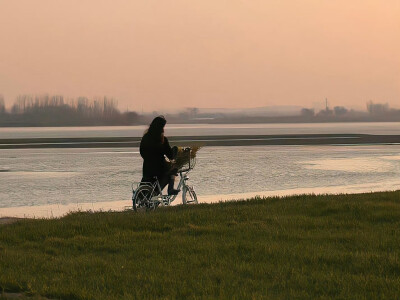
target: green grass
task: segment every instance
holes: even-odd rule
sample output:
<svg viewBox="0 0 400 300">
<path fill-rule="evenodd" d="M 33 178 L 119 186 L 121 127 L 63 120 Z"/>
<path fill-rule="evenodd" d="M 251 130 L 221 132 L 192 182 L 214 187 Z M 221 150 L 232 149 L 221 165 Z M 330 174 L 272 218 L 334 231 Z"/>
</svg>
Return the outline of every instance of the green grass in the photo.
<svg viewBox="0 0 400 300">
<path fill-rule="evenodd" d="M 0 292 L 22 292 L 28 295 L 67 299 L 142 299 L 163 298 L 167 299 L 208 298 L 241 299 L 400 299 L 400 191 L 392 192 L 352 195 L 331 195 L 321 196 L 305 195 L 281 198 L 259 198 L 236 202 L 162 208 L 150 213 L 140 214 L 129 212 L 74 213 L 60 219 L 46 220 L 23 220 L 10 225 L 0 226 Z"/>
</svg>

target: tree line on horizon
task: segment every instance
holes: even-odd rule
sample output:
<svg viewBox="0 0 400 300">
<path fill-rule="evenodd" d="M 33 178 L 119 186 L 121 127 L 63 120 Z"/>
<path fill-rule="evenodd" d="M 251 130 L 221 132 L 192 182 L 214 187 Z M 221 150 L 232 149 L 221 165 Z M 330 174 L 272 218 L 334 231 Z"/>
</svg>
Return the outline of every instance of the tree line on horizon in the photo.
<svg viewBox="0 0 400 300">
<path fill-rule="evenodd" d="M 113 98 L 107 97 L 95 97 L 91 99 L 86 97 L 66 98 L 60 95 L 49 95 L 21 95 L 17 97 L 14 103 L 10 108 L 6 109 L 4 99 L 0 94 L 0 127 L 9 126 L 76 126 L 129 125 L 148 124 L 154 116 L 159 115 L 158 111 L 147 114 L 139 114 L 133 111 L 120 112 L 117 101 Z M 354 111 L 343 106 L 327 107 L 317 112 L 313 109 L 303 107 L 298 115 L 278 116 L 249 116 L 245 115 L 217 113 L 218 114 L 203 113 L 197 108 L 188 108 L 184 111 L 165 115 L 170 123 L 280 123 L 313 122 L 339 122 L 400 121 L 400 110 L 391 108 L 388 104 L 374 103 L 370 100 L 367 104 L 367 111 Z"/>
<path fill-rule="evenodd" d="M 14 103 L 8 111 L 5 106 L 4 98 L 0 96 L 0 126 L 67 126 L 78 125 L 82 126 L 103 125 L 130 125 L 139 123 L 141 117 L 135 112 L 127 112 L 121 113 L 117 106 L 117 102 L 114 98 L 104 97 L 95 97 L 91 99 L 86 97 L 70 98 L 67 99 L 60 95 L 21 95 L 16 98 Z"/>
</svg>

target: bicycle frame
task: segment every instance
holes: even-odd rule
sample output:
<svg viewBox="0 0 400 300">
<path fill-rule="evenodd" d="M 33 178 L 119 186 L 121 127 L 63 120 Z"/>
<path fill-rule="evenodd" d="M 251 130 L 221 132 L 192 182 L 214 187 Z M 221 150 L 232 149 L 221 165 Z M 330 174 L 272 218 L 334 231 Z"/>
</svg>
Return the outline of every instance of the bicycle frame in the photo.
<svg viewBox="0 0 400 300">
<path fill-rule="evenodd" d="M 143 182 L 140 184 L 146 184 L 152 187 L 152 191 L 151 193 L 153 196 L 156 192 L 158 194 L 156 195 L 151 197 L 151 201 L 156 205 L 168 206 L 169 205 L 176 199 L 179 194 L 175 195 L 167 195 L 169 194 L 164 195 L 162 194 L 162 190 L 159 182 L 157 178 L 154 183 L 147 182 Z M 186 182 L 189 178 L 187 175 L 190 170 L 191 169 L 184 169 L 186 170 L 182 170 L 178 171 L 180 178 L 177 188 L 179 190 L 186 186 Z M 183 193 L 182 196 L 183 198 Z"/>
</svg>

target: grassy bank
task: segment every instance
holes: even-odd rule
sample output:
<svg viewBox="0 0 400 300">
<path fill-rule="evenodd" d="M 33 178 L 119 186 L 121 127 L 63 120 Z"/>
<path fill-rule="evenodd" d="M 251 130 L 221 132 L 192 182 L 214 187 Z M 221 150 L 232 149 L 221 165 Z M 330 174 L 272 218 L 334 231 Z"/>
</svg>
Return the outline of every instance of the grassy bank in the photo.
<svg viewBox="0 0 400 300">
<path fill-rule="evenodd" d="M 51 220 L 22 220 L 13 224 L 0 226 L 0 289 L 6 292 L 20 292 L 52 298 L 73 299 L 219 298 L 256 299 L 262 298 L 281 299 L 287 298 L 306 299 L 326 299 L 330 298 L 349 299 L 398 299 L 400 295 L 400 191 L 395 192 L 331 196 L 299 196 L 280 198 L 253 199 L 245 201 L 184 207 L 172 207 L 145 214 L 136 214 L 131 212 L 111 213 L 75 213 L 61 219 Z"/>
</svg>

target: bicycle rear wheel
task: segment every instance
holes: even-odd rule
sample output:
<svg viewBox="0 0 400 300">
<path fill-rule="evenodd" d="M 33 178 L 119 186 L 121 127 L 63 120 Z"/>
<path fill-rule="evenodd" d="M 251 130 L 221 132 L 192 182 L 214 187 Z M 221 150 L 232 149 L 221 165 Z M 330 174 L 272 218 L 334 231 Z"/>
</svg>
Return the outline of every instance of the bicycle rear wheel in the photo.
<svg viewBox="0 0 400 300">
<path fill-rule="evenodd" d="M 134 211 L 138 211 L 147 210 L 150 208 L 151 204 L 151 200 L 153 192 L 153 188 L 151 186 L 147 185 L 140 185 L 137 190 L 136 190 L 132 199 L 133 203 L 133 207 Z"/>
<path fill-rule="evenodd" d="M 198 203 L 197 196 L 193 187 L 194 186 L 185 186 L 183 187 L 183 191 L 182 198 L 183 204 L 196 204 Z"/>
</svg>

